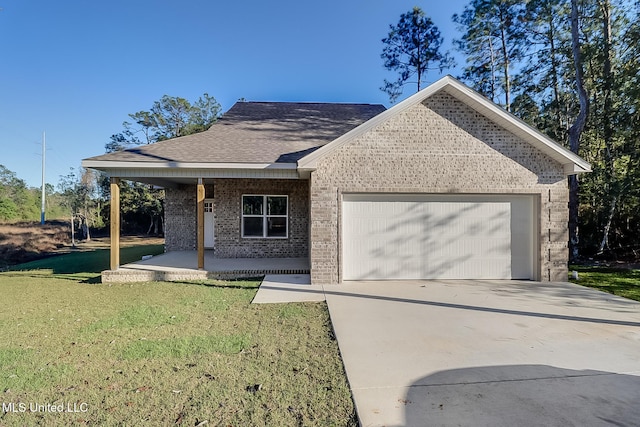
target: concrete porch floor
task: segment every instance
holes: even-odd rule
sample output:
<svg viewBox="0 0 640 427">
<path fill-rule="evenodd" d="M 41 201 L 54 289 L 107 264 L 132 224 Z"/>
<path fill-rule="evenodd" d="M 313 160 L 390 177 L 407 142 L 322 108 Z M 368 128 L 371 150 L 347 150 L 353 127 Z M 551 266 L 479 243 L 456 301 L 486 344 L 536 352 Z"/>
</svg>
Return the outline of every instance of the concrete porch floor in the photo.
<svg viewBox="0 0 640 427">
<path fill-rule="evenodd" d="M 102 272 L 102 283 L 127 282 L 200 280 L 213 279 L 231 279 L 261 276 L 268 274 L 310 274 L 309 258 L 215 258 L 213 251 L 205 251 L 205 269 L 200 271 L 197 267 L 197 251 L 176 251 L 154 256 L 149 259 L 123 265 L 118 270 L 107 270 Z"/>
</svg>

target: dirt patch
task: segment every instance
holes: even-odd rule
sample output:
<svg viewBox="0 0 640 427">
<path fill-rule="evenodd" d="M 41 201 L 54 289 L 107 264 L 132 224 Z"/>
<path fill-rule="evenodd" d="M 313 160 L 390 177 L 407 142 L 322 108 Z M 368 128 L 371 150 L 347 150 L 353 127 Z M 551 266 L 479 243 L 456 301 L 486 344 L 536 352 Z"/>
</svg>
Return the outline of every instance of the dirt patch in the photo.
<svg viewBox="0 0 640 427">
<path fill-rule="evenodd" d="M 64 247 L 70 238 L 70 227 L 63 222 L 48 222 L 44 225 L 28 222 L 30 223 L 0 224 L 0 268 L 37 259 Z"/>
<path fill-rule="evenodd" d="M 90 241 L 76 241 L 76 248 L 71 246 L 70 224 L 60 221 L 48 221 L 43 225 L 36 222 L 28 222 L 8 224 L 0 224 L 0 270 L 12 265 L 19 264 L 54 255 L 64 254 L 73 251 L 91 250 L 108 248 L 110 243 L 109 237 L 103 237 L 95 238 Z M 132 246 L 144 244 L 164 244 L 164 238 L 140 236 L 121 236 L 121 246 Z"/>
</svg>

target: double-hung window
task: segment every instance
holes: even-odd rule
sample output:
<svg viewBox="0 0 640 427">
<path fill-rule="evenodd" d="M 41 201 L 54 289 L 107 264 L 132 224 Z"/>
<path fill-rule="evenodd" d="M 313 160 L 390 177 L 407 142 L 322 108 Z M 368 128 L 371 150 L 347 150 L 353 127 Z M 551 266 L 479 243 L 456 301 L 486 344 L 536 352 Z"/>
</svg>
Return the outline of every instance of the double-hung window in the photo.
<svg viewBox="0 0 640 427">
<path fill-rule="evenodd" d="M 242 195 L 242 238 L 288 238 L 288 196 L 276 195 Z"/>
</svg>

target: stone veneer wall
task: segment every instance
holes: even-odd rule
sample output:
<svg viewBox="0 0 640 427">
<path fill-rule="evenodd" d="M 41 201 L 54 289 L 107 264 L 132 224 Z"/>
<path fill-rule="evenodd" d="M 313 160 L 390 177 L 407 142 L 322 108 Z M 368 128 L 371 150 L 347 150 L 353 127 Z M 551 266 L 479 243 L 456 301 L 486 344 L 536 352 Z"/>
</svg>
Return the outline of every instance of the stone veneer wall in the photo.
<svg viewBox="0 0 640 427">
<path fill-rule="evenodd" d="M 415 193 L 533 194 L 537 196 L 540 210 L 537 219 L 539 232 L 538 281 L 567 281 L 568 239 L 568 195 L 567 182 L 561 165 L 448 94 L 442 92 L 406 110 L 333 152 L 320 162 L 311 177 L 311 279 L 313 284 L 335 284 L 341 281 L 340 257 L 342 253 L 340 231 L 342 194 L 348 192 Z"/>
<path fill-rule="evenodd" d="M 305 180 L 257 179 L 219 179 L 214 181 L 215 201 L 215 255 L 222 258 L 247 257 L 271 257 L 275 258 L 298 257 L 309 257 L 309 182 Z M 287 195 L 289 204 L 288 238 L 284 239 L 262 238 L 241 238 L 241 199 L 243 194 L 274 195 Z"/>
</svg>

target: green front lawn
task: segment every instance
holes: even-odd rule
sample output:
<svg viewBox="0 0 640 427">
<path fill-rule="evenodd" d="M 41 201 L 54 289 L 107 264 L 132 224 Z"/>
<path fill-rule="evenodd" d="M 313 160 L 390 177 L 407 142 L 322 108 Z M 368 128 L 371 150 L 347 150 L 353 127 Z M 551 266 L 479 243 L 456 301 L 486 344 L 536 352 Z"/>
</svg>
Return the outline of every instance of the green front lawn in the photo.
<svg viewBox="0 0 640 427">
<path fill-rule="evenodd" d="M 325 303 L 250 305 L 260 283 L 256 281 L 182 283 L 90 284 L 98 275 L 73 269 L 73 275 L 60 273 L 68 267 L 49 265 L 49 270 L 0 272 L 0 291 L 2 306 L 0 313 L 0 401 L 4 404 L 0 417 L 1 426 L 56 425 L 173 425 L 244 426 L 357 425 L 354 407 Z M 52 412 L 62 407 L 66 413 Z"/>
<path fill-rule="evenodd" d="M 11 270 L 26 270 L 49 269 L 58 274 L 89 273 L 97 273 L 110 268 L 110 249 L 96 249 L 98 250 L 72 252 L 70 253 L 37 260 L 11 267 Z M 121 264 L 127 264 L 139 260 L 145 255 L 158 255 L 164 253 L 164 245 L 137 245 L 139 246 L 124 247 L 120 249 L 120 257 Z"/>
<path fill-rule="evenodd" d="M 570 271 L 574 270 L 578 272 L 578 280 L 572 279 L 570 281 L 577 284 L 593 288 L 616 295 L 638 301 L 640 301 L 640 270 L 605 267 L 581 266 L 571 266 Z"/>
</svg>

